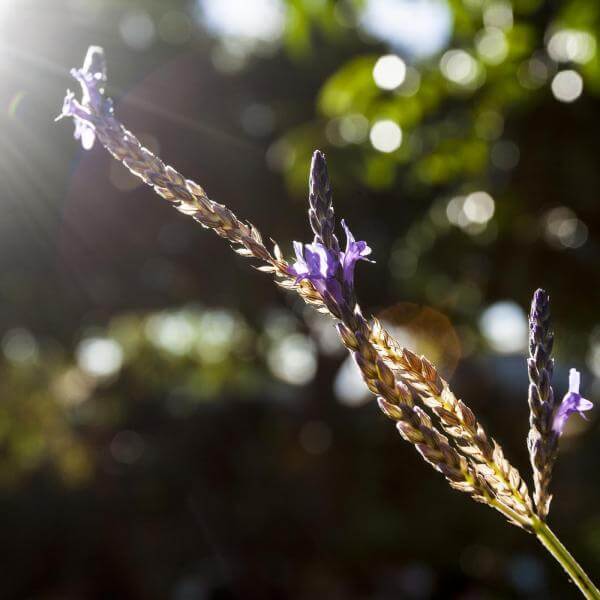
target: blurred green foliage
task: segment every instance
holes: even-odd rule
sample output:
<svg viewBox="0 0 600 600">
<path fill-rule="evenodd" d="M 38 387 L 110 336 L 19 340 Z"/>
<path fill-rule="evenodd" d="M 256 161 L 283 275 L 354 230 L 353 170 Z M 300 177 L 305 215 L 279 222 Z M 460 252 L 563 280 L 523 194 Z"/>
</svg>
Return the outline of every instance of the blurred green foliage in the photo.
<svg viewBox="0 0 600 600">
<path fill-rule="evenodd" d="M 558 347 L 583 358 L 588 351 L 584 333 L 596 316 L 585 307 L 575 316 L 557 293 L 564 276 L 571 282 L 596 281 L 598 213 L 593 199 L 599 185 L 590 178 L 595 124 L 590 121 L 600 89 L 599 10 L 597 2 L 574 0 L 563 2 L 484 0 L 456 0 L 449 3 L 453 25 L 450 40 L 438 53 L 421 58 L 402 48 L 402 32 L 395 48 L 366 35 L 360 18 L 364 3 L 340 2 L 299 2 L 293 10 L 303 12 L 303 39 L 312 36 L 302 60 L 317 60 L 325 43 L 343 48 L 358 36 L 366 42 L 325 78 L 317 97 L 315 118 L 287 131 L 277 147 L 282 154 L 289 186 L 298 193 L 305 185 L 305 173 L 312 149 L 318 146 L 328 153 L 338 199 L 338 210 L 356 210 L 343 199 L 356 195 L 356 189 L 367 189 L 362 201 L 378 206 L 382 235 L 395 238 L 393 244 L 380 246 L 379 256 L 390 253 L 389 275 L 397 293 L 450 311 L 455 319 L 475 314 L 489 296 L 514 297 L 514 288 L 544 285 L 554 292 L 563 325 L 584 337 L 565 339 Z M 376 83 L 377 61 L 391 54 L 400 58 L 407 68 L 401 84 L 386 90 Z M 465 209 L 475 191 L 482 191 L 493 200 L 493 219 Z M 400 140 L 387 148 L 377 147 L 375 127 L 381 121 L 398 127 Z M 324 23 L 336 22 L 336 36 L 323 34 Z M 504 252 L 520 258 L 507 265 Z M 553 220 L 562 210 L 569 223 Z M 592 297 L 599 300 L 595 283 L 589 289 Z M 526 302 L 524 291 L 518 293 L 519 302 Z"/>
<path fill-rule="evenodd" d="M 70 356 L 54 343 L 36 340 L 26 329 L 9 330 L 4 336 L 4 354 L 0 377 L 3 402 L 0 409 L 0 485 L 5 489 L 17 486 L 28 476 L 42 468 L 56 469 L 67 485 L 79 486 L 87 483 L 101 465 L 102 453 L 98 453 L 98 442 L 127 427 L 138 406 L 158 401 L 167 419 L 183 419 L 195 413 L 199 404 L 231 396 L 241 399 L 254 397 L 268 386 L 267 363 L 280 360 L 281 343 L 298 341 L 297 327 L 293 319 L 272 315 L 260 337 L 239 314 L 223 309 L 209 309 L 193 306 L 141 315 L 137 313 L 116 315 L 101 329 L 85 330 Z"/>
<path fill-rule="evenodd" d="M 370 53 L 352 57 L 324 82 L 317 101 L 320 135 L 310 135 L 315 128 L 304 127 L 290 134 L 290 142 L 295 151 L 295 168 L 290 169 L 290 180 L 294 186 L 303 187 L 309 152 L 314 145 L 344 147 L 357 143 L 358 148 L 345 148 L 361 157 L 354 175 L 359 182 L 373 188 L 388 188 L 395 184 L 399 173 L 425 187 L 451 185 L 458 189 L 467 184 L 493 185 L 494 165 L 490 163 L 491 148 L 511 127 L 511 119 L 523 118 L 548 98 L 549 83 L 559 68 L 575 68 L 583 75 L 585 92 L 597 93 L 600 85 L 600 52 L 595 51 L 600 27 L 598 6 L 593 2 L 578 0 L 556 3 L 528 0 L 509 2 L 494 0 L 455 0 L 450 3 L 454 26 L 450 44 L 443 52 L 423 60 L 402 57 L 412 66 L 403 83 L 390 92 L 377 88 L 372 70 L 381 54 Z M 298 2 L 290 2 L 290 16 L 285 39 L 292 54 L 300 46 L 304 48 L 306 61 L 310 51 L 311 32 L 328 37 L 331 43 L 339 43 L 338 34 L 355 35 L 362 2 Z M 350 136 L 335 135 L 336 124 L 360 114 L 372 123 L 380 119 L 392 119 L 401 127 L 405 140 L 398 150 L 383 156 L 370 146 L 365 135 L 359 143 Z M 545 51 L 552 35 L 561 30 L 589 34 L 592 51 L 582 60 L 553 60 Z M 467 54 L 474 62 L 462 80 L 443 72 L 443 55 L 455 48 Z M 322 133 L 329 130 L 332 134 L 324 138 Z"/>
</svg>

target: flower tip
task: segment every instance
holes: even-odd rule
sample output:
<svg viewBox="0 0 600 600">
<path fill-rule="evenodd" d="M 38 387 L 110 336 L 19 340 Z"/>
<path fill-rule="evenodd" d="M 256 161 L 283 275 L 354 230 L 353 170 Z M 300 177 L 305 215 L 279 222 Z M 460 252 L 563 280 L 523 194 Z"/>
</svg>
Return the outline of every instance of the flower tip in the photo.
<svg viewBox="0 0 600 600">
<path fill-rule="evenodd" d="M 539 288 L 534 292 L 532 305 L 535 307 L 549 303 L 549 295 L 546 290 L 542 288 Z"/>
<path fill-rule="evenodd" d="M 571 368 L 569 372 L 569 392 L 579 394 L 580 384 L 580 373 L 576 368 Z"/>
<path fill-rule="evenodd" d="M 327 164 L 325 154 L 321 151 L 317 149 L 314 152 L 312 156 L 310 172 L 312 177 L 316 177 L 318 173 L 322 178 L 323 174 L 327 178 Z"/>
<path fill-rule="evenodd" d="M 99 45 L 90 45 L 88 48 L 86 55 L 86 59 L 89 57 L 100 55 L 104 55 L 104 48 Z"/>
<path fill-rule="evenodd" d="M 91 74 L 99 74 L 104 78 L 106 74 L 106 64 L 104 50 L 101 46 L 93 45 L 88 48 L 84 61 L 83 68 L 82 67 L 83 72 Z"/>
<path fill-rule="evenodd" d="M 316 162 L 320 162 L 324 163 L 326 162 L 325 155 L 321 150 L 317 149 L 313 152 L 312 160 L 313 164 Z"/>
</svg>

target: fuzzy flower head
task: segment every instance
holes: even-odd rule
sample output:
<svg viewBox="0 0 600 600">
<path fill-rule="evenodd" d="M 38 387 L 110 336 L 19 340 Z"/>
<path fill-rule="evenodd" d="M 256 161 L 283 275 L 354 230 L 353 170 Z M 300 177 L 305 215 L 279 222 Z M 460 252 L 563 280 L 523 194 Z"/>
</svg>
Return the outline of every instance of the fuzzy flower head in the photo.
<svg viewBox="0 0 600 600">
<path fill-rule="evenodd" d="M 95 130 L 95 120 L 99 117 L 112 116 L 112 104 L 110 100 L 104 97 L 104 87 L 106 80 L 106 69 L 104 55 L 102 48 L 93 45 L 88 50 L 83 67 L 79 69 L 72 69 L 71 74 L 79 83 L 82 90 L 82 98 L 80 103 L 75 97 L 74 92 L 68 91 L 65 98 L 61 114 L 57 117 L 57 121 L 65 116 L 73 118 L 75 126 L 74 137 L 80 140 L 84 149 L 88 150 L 93 147 L 96 135 Z"/>
<path fill-rule="evenodd" d="M 586 399 L 582 398 L 579 392 L 580 386 L 580 373 L 575 369 L 570 369 L 569 380 L 569 389 L 567 393 L 564 397 L 555 415 L 553 425 L 553 429 L 558 435 L 562 434 L 565 425 L 570 415 L 576 412 L 586 419 L 584 412 L 593 409 L 593 403 Z"/>
<path fill-rule="evenodd" d="M 345 222 L 341 221 L 346 235 L 346 247 L 344 251 L 332 249 L 319 242 L 315 241 L 311 244 L 303 244 L 299 242 L 294 242 L 296 261 L 291 269 L 291 274 L 295 276 L 297 282 L 308 278 L 325 301 L 332 301 L 339 307 L 344 306 L 353 295 L 354 283 L 354 271 L 356 264 L 359 260 L 368 260 L 371 250 L 365 241 L 356 241 Z"/>
</svg>

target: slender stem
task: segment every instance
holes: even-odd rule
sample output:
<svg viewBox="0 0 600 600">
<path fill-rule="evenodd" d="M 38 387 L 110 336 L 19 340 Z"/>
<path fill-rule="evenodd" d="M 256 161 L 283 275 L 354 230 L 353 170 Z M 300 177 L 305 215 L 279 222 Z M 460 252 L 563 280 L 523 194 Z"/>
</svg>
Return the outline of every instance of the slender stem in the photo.
<svg viewBox="0 0 600 600">
<path fill-rule="evenodd" d="M 584 597 L 589 600 L 600 600 L 600 592 L 582 568 L 546 524 L 536 519 L 534 526 L 534 531 L 540 541 L 561 565 L 580 590 Z"/>
<path fill-rule="evenodd" d="M 529 531 L 531 527 L 531 523 L 530 519 L 526 518 L 501 502 L 495 499 L 489 499 L 488 501 L 490 505 L 496 508 L 496 509 L 507 517 L 509 521 L 513 521 L 514 523 L 519 525 L 525 529 Z"/>
</svg>

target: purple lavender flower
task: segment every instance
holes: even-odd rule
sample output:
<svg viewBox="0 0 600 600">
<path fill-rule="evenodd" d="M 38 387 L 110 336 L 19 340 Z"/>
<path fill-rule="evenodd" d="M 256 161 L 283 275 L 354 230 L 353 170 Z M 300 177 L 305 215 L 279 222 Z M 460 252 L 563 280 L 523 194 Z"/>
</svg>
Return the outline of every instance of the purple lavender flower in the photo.
<svg viewBox="0 0 600 600">
<path fill-rule="evenodd" d="M 341 304 L 343 299 L 341 283 L 338 278 L 339 264 L 340 259 L 338 254 L 318 242 L 304 245 L 300 242 L 294 241 L 294 247 L 297 259 L 292 268 L 292 274 L 297 277 L 297 282 L 307 278 L 312 283 L 323 298 L 329 294 L 336 304 Z"/>
<path fill-rule="evenodd" d="M 359 260 L 369 260 L 365 258 L 372 252 L 365 241 L 356 241 L 345 222 L 342 219 L 342 226 L 345 232 L 347 241 L 344 252 L 334 250 L 315 240 L 312 244 L 303 244 L 299 242 L 293 242 L 297 260 L 291 269 L 291 274 L 296 276 L 298 282 L 308 278 L 327 303 L 332 301 L 340 308 L 345 307 L 349 298 L 353 297 L 354 279 L 354 271 L 356 264 Z"/>
<path fill-rule="evenodd" d="M 580 384 L 580 373 L 575 369 L 570 369 L 569 380 L 569 389 L 567 393 L 564 397 L 556 413 L 553 423 L 553 429 L 558 435 L 562 434 L 565 425 L 571 414 L 578 412 L 582 417 L 586 418 L 583 412 L 593 409 L 593 403 L 586 399 L 582 398 L 579 392 Z"/>
<path fill-rule="evenodd" d="M 82 69 L 71 69 L 71 74 L 80 84 L 82 91 L 82 99 L 79 103 L 71 91 L 67 92 L 61 113 L 56 120 L 66 117 L 72 117 L 75 124 L 74 137 L 81 141 L 83 148 L 88 150 L 93 147 L 96 135 L 94 123 L 96 116 L 107 116 L 112 115 L 112 101 L 104 97 L 104 87 L 106 80 L 106 70 L 103 49 L 93 45 L 88 51 Z"/>
<path fill-rule="evenodd" d="M 61 114 L 55 119 L 57 121 L 65 117 L 69 117 L 73 118 L 75 128 L 74 133 L 74 138 L 80 141 L 84 150 L 90 150 L 94 144 L 96 135 L 94 126 L 91 122 L 93 118 L 87 109 L 75 99 L 73 92 L 68 91 L 65 98 Z"/>
<path fill-rule="evenodd" d="M 360 260 L 365 260 L 371 263 L 366 257 L 370 255 L 372 250 L 365 241 L 360 241 L 356 242 L 354 237 L 343 219 L 341 223 L 346 235 L 346 247 L 345 251 L 340 253 L 344 280 L 349 287 L 353 289 L 354 281 L 354 270 L 356 263 Z"/>
</svg>

